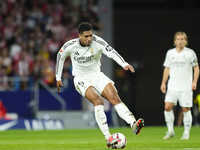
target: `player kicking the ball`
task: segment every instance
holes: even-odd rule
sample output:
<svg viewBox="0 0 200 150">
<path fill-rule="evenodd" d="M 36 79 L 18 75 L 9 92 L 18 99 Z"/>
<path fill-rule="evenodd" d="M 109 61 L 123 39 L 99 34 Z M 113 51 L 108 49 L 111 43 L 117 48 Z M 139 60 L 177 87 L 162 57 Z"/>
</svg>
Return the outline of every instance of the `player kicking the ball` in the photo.
<svg viewBox="0 0 200 150">
<path fill-rule="evenodd" d="M 132 73 L 135 72 L 133 67 L 126 62 L 116 51 L 101 38 L 93 34 L 93 29 L 92 25 L 86 22 L 84 22 L 78 25 L 78 33 L 79 38 L 73 39 L 67 42 L 62 46 L 57 55 L 56 72 L 56 76 L 58 93 L 60 90 L 60 86 L 64 86 L 62 84 L 61 78 L 63 67 L 64 62 L 67 56 L 71 56 L 72 66 L 72 73 L 74 77 L 74 84 L 76 89 L 82 96 L 87 98 L 94 106 L 95 119 L 98 125 L 105 137 L 108 146 L 116 143 L 115 139 L 110 138 L 111 136 L 110 132 L 108 127 L 107 120 L 104 110 L 103 98 L 107 99 L 113 105 L 117 112 L 119 116 L 127 122 L 131 127 L 135 135 L 139 134 L 141 129 L 144 125 L 144 120 L 140 118 L 136 121 L 134 116 L 121 100 L 116 89 L 112 80 L 108 78 L 105 74 L 100 71 L 100 67 L 101 65 L 100 61 L 102 53 L 106 55 L 114 60 L 121 66 L 126 70 L 130 70 Z"/>
</svg>

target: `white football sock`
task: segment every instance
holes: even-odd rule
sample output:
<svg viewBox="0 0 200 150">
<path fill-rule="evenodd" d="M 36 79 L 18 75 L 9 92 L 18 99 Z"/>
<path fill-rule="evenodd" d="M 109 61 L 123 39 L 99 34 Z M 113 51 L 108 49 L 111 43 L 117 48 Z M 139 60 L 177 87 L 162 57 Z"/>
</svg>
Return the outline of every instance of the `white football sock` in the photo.
<svg viewBox="0 0 200 150">
<path fill-rule="evenodd" d="M 126 106 L 124 103 L 120 103 L 114 106 L 114 107 L 120 117 L 125 120 L 129 125 L 130 123 L 131 128 L 134 122 L 135 121 L 136 121 L 135 117 L 133 115 L 131 111 L 130 113 L 130 111 Z"/>
<path fill-rule="evenodd" d="M 108 140 L 109 135 L 110 136 L 112 135 L 110 134 L 107 122 L 107 118 L 104 111 L 104 107 L 103 105 L 99 105 L 94 107 L 95 113 L 95 118 L 100 129 L 104 135 L 106 140 L 107 138 Z"/>
<path fill-rule="evenodd" d="M 165 121 L 168 128 L 169 133 L 171 131 L 173 131 L 174 123 L 174 114 L 172 109 L 171 111 L 167 112 L 168 111 L 164 111 Z"/>
<path fill-rule="evenodd" d="M 184 130 L 184 134 L 189 134 L 192 124 L 192 116 L 191 111 L 187 111 L 189 112 L 183 112 L 183 118 Z"/>
</svg>

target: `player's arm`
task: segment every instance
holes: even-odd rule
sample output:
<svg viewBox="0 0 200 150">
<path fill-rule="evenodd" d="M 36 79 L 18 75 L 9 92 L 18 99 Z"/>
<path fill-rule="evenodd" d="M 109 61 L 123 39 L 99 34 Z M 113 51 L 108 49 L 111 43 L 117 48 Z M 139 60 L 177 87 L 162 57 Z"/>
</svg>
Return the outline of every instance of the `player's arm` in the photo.
<svg viewBox="0 0 200 150">
<path fill-rule="evenodd" d="M 104 54 L 110 58 L 111 58 L 115 61 L 122 67 L 123 67 L 124 70 L 130 70 L 132 73 L 135 72 L 134 68 L 124 60 L 124 59 L 116 50 L 106 43 L 107 44 L 103 49 L 103 54 Z"/>
<path fill-rule="evenodd" d="M 134 67 L 133 69 L 132 65 L 128 64 L 118 52 L 112 48 L 112 50 L 110 53 L 109 51 L 107 55 L 110 59 L 111 58 L 115 61 L 121 66 L 122 66 L 124 70 L 130 70 L 132 73 L 135 72 Z"/>
<path fill-rule="evenodd" d="M 194 75 L 192 85 L 192 90 L 196 90 L 197 88 L 197 83 L 199 76 L 199 67 L 197 64 L 194 68 L 193 66 L 194 71 Z"/>
<path fill-rule="evenodd" d="M 107 56 L 107 57 L 111 58 L 115 61 L 125 70 L 130 70 L 132 73 L 135 72 L 134 68 L 124 60 L 122 56 L 113 48 L 104 40 L 102 38 L 95 36 L 95 41 L 97 42 L 99 47 L 97 47 L 103 51 L 101 52 Z"/>
<path fill-rule="evenodd" d="M 112 49 L 113 50 L 109 53 L 108 54 L 107 56 L 111 58 L 115 61 L 121 66 L 122 66 L 124 70 L 130 70 L 132 73 L 135 72 L 134 68 L 131 66 L 133 65 L 131 65 L 126 62 L 125 61 L 123 58 L 116 50 Z"/>
<path fill-rule="evenodd" d="M 130 70 L 132 73 L 135 72 L 134 68 L 130 65 L 126 65 L 124 68 L 124 70 Z"/>
<path fill-rule="evenodd" d="M 61 79 L 60 81 L 57 81 L 57 91 L 60 92 L 60 86 L 63 86 Z"/>
<path fill-rule="evenodd" d="M 60 86 L 63 86 L 61 79 L 63 68 L 64 62 L 66 58 L 68 55 L 68 54 L 65 50 L 64 52 L 64 48 L 62 47 L 57 54 L 56 65 L 56 75 L 57 87 L 57 91 L 60 92 Z"/>
<path fill-rule="evenodd" d="M 169 67 L 165 67 L 163 72 L 163 76 L 161 86 L 160 88 L 163 93 L 166 93 L 166 83 L 168 79 L 169 75 L 169 72 L 170 68 Z"/>
</svg>

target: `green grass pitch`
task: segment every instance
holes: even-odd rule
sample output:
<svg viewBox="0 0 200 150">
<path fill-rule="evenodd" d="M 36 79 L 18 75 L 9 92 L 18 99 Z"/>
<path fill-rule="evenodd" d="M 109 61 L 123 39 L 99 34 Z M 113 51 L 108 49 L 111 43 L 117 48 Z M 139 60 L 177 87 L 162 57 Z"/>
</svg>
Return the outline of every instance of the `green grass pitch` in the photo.
<svg viewBox="0 0 200 150">
<path fill-rule="evenodd" d="M 0 150 L 104 150 L 108 149 L 104 137 L 99 128 L 95 129 L 81 129 L 51 130 L 33 131 L 19 130 L 9 130 L 0 132 Z M 110 132 L 113 133 L 118 132 L 122 133 L 126 136 L 127 140 L 127 146 L 124 148 L 127 150 L 200 150 L 200 127 L 195 127 L 193 126 L 191 130 L 190 136 L 190 140 L 180 140 L 183 132 L 183 127 L 175 127 L 175 136 L 167 141 L 162 139 L 167 129 L 166 127 L 144 127 L 139 135 L 133 135 L 131 129 L 127 127 L 119 128 L 110 128 Z"/>
</svg>

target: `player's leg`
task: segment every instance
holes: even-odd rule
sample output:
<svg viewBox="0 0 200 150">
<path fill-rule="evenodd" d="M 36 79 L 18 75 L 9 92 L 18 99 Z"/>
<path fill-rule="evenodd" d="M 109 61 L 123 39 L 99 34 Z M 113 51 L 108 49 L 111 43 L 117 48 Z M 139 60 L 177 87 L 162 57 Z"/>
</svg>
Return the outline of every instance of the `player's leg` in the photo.
<svg viewBox="0 0 200 150">
<path fill-rule="evenodd" d="M 101 94 L 102 96 L 108 100 L 109 100 L 116 110 L 119 116 L 127 122 L 128 124 L 132 125 L 134 121 L 136 121 L 135 117 L 133 115 L 125 105 L 125 104 L 122 103 L 121 99 L 120 99 L 117 91 L 115 87 L 110 83 L 108 83 L 105 87 Z"/>
<path fill-rule="evenodd" d="M 97 74 L 96 74 L 94 83 L 95 87 L 101 95 L 103 97 L 110 101 L 111 104 L 115 106 L 114 107 L 121 118 L 125 120 L 128 124 L 132 125 L 135 120 L 134 116 L 132 114 L 124 104 L 123 105 L 116 89 L 113 84 L 115 83 L 111 80 L 101 72 Z"/>
<path fill-rule="evenodd" d="M 111 135 L 109 131 L 108 125 L 107 124 L 107 120 L 106 116 L 104 112 L 103 99 L 94 87 L 93 87 L 91 82 L 84 78 L 79 76 L 75 76 L 74 80 L 74 84 L 76 89 L 82 96 L 87 98 L 89 101 L 93 103 L 94 107 L 95 118 L 98 125 L 100 129 L 104 135 L 107 140 L 110 135 Z"/>
<path fill-rule="evenodd" d="M 172 131 L 174 126 L 174 118 L 175 120 L 174 114 L 172 109 L 174 104 L 174 103 L 169 102 L 165 102 L 165 109 L 164 114 L 167 127 L 168 127 L 168 131 Z"/>
<path fill-rule="evenodd" d="M 99 94 L 94 87 L 91 86 L 90 88 L 89 86 L 85 93 L 85 96 L 89 101 L 93 103 L 94 107 L 95 114 L 95 118 L 99 127 L 104 135 L 107 142 L 107 146 L 110 147 L 118 142 L 118 139 L 116 139 L 112 138 L 111 134 L 110 134 L 107 122 L 107 118 L 104 111 L 103 99 Z"/>
<path fill-rule="evenodd" d="M 99 127 L 104 135 L 106 140 L 107 138 L 108 140 L 108 137 L 112 134 L 110 134 L 107 122 L 107 118 L 104 111 L 103 99 L 100 95 L 96 90 L 94 87 L 90 86 L 90 88 L 89 86 L 85 93 L 85 97 L 91 102 L 92 102 L 94 106 L 95 118 Z"/>
<path fill-rule="evenodd" d="M 120 98 L 116 89 L 112 83 L 108 83 L 103 90 L 101 94 L 103 97 L 110 101 L 112 105 L 113 105 L 119 116 L 127 122 L 132 128 L 133 129 L 133 133 L 137 135 L 137 133 L 138 135 L 141 129 L 144 125 L 144 120 L 140 118 L 140 119 L 136 121 L 135 117 L 133 115 L 124 103 L 123 104 Z"/>
<path fill-rule="evenodd" d="M 116 139 L 112 138 L 111 134 L 110 134 L 107 122 L 107 118 L 104 111 L 103 99 L 100 95 L 96 90 L 95 88 L 91 86 L 90 88 L 89 86 L 85 93 L 85 97 L 91 102 L 93 103 L 94 107 L 95 114 L 95 118 L 99 127 L 104 135 L 107 142 L 107 146 L 110 147 L 115 144 L 117 143 L 118 139 Z"/>
<path fill-rule="evenodd" d="M 183 114 L 183 118 L 184 130 L 183 137 L 182 135 L 181 139 L 185 140 L 189 139 L 189 135 L 192 124 L 192 116 L 190 108 L 191 107 L 193 106 L 193 102 L 192 100 L 193 96 L 193 92 L 191 91 L 184 91 L 186 92 L 181 92 L 180 103 L 181 107 L 182 105 Z"/>
<path fill-rule="evenodd" d="M 136 121 L 135 118 L 126 106 L 122 103 L 120 99 L 117 91 L 115 87 L 114 86 L 114 82 L 106 76 L 101 72 L 94 75 L 92 79 L 93 79 L 93 84 L 99 93 L 101 93 L 101 97 L 102 96 L 111 102 L 114 106 L 114 107 L 121 118 L 125 120 L 128 124 L 130 124 L 134 132 L 134 134 L 139 134 L 139 133 L 141 129 L 144 125 L 144 120 L 142 119 L 140 119 Z"/>
<path fill-rule="evenodd" d="M 184 131 L 183 136 L 180 138 L 183 139 L 186 140 L 184 139 L 189 139 L 189 135 L 192 124 L 192 116 L 190 108 L 186 107 L 184 107 L 182 108 L 183 112 L 183 117 Z"/>
<path fill-rule="evenodd" d="M 173 110 L 172 110 L 175 103 L 177 103 L 177 97 L 178 97 L 175 92 L 171 91 L 167 91 L 167 93 L 165 97 L 165 108 L 164 115 L 166 124 L 168 129 L 167 134 L 162 138 L 164 139 L 168 139 L 174 136 L 174 122 L 175 118 L 174 115 Z"/>
</svg>

